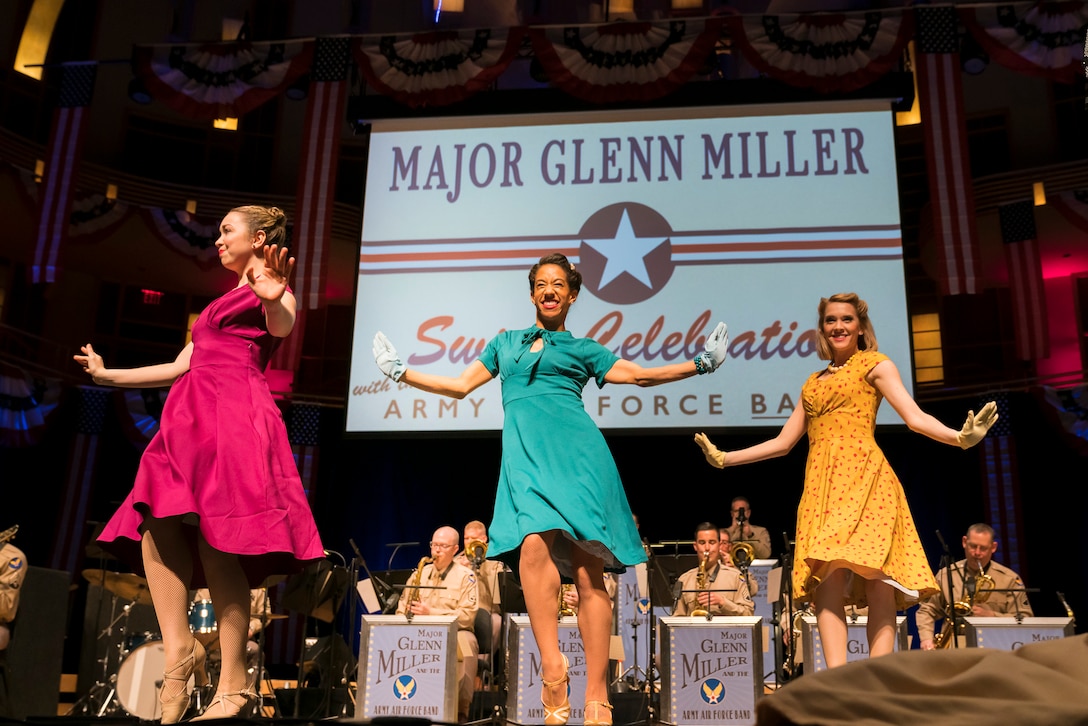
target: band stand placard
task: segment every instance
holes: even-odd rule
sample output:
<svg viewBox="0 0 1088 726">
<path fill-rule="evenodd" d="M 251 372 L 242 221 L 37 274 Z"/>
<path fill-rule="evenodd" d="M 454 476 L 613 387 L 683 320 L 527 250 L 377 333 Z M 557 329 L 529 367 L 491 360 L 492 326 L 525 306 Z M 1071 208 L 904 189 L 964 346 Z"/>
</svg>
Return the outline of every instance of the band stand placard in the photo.
<svg viewBox="0 0 1088 726">
<path fill-rule="evenodd" d="M 778 563 L 778 559 L 753 559 L 748 568 L 748 578 L 750 595 L 754 605 L 754 615 L 762 618 L 762 639 L 764 651 L 764 662 L 774 662 L 773 642 L 774 603 L 778 601 L 780 594 L 777 587 L 772 590 L 769 575 Z M 771 668 L 764 674 L 765 682 L 775 682 L 775 669 Z"/>
<path fill-rule="evenodd" d="M 805 673 L 827 670 L 826 662 L 815 615 L 802 615 L 802 656 L 796 660 L 804 663 Z M 868 658 L 869 651 L 867 631 L 867 616 L 848 616 L 847 621 L 847 662 L 862 661 Z M 909 638 L 907 620 L 905 616 L 897 615 L 895 637 L 892 651 L 909 650 Z"/>
<path fill-rule="evenodd" d="M 540 698 L 540 660 L 539 649 L 530 627 L 529 618 L 521 614 L 509 617 L 508 649 L 509 657 L 507 668 L 510 680 L 508 684 L 507 721 L 516 724 L 544 724 L 544 713 Z M 584 696 L 586 681 L 585 657 L 576 617 L 564 617 L 559 620 L 558 631 L 560 650 L 568 658 L 570 679 L 569 690 L 573 697 Z M 569 724 L 581 724 L 584 719 L 584 701 L 572 698 Z"/>
<path fill-rule="evenodd" d="M 1010 651 L 1015 650 L 1024 645 L 1072 636 L 1075 628 L 1073 618 L 1067 617 L 1024 617 L 1019 619 L 1011 617 L 965 617 L 965 634 L 967 647 L 974 647 Z"/>
<path fill-rule="evenodd" d="M 683 616 L 660 618 L 663 660 L 661 667 L 661 705 L 664 723 L 679 725 L 710 726 L 755 723 L 755 702 L 763 693 L 763 665 L 762 622 L 760 617 L 715 616 L 711 618 Z"/>
<path fill-rule="evenodd" d="M 362 719 L 385 717 L 421 718 L 436 721 L 457 722 L 457 624 L 455 615 L 416 615 L 409 621 L 404 615 L 362 615 L 358 664 L 358 693 L 355 716 Z"/>
</svg>

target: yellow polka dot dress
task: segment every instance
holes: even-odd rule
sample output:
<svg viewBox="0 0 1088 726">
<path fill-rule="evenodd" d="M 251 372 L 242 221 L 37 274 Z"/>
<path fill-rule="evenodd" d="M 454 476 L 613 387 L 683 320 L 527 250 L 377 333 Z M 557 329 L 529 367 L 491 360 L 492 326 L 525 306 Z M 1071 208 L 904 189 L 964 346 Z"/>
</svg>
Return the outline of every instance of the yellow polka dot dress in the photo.
<svg viewBox="0 0 1088 726">
<path fill-rule="evenodd" d="M 877 351 L 859 351 L 840 371 L 821 377 L 822 371 L 812 374 L 802 388 L 802 402 L 807 418 L 809 446 L 804 489 L 797 513 L 796 549 L 792 576 L 795 598 L 808 599 L 815 587 L 837 569 L 845 568 L 853 572 L 846 594 L 846 603 L 865 606 L 864 579 L 883 579 L 896 588 L 897 608 L 902 609 L 914 601 L 936 592 L 937 586 L 911 516 L 901 484 L 874 440 L 874 430 L 881 394 L 864 379 L 868 372 L 887 357 Z"/>
</svg>

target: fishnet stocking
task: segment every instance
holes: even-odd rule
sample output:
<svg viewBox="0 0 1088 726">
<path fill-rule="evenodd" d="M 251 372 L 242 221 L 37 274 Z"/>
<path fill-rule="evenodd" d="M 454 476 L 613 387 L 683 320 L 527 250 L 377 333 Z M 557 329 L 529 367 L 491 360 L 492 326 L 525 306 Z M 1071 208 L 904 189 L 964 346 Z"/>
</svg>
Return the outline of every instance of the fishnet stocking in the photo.
<svg viewBox="0 0 1088 726">
<path fill-rule="evenodd" d="M 193 640 L 188 621 L 188 585 L 192 576 L 193 564 L 188 542 L 184 536 L 180 519 L 149 519 L 142 540 L 142 557 L 152 602 L 162 635 L 167 672 L 192 652 Z M 174 697 L 186 689 L 186 683 L 175 679 L 163 679 L 162 699 L 166 700 Z"/>
</svg>

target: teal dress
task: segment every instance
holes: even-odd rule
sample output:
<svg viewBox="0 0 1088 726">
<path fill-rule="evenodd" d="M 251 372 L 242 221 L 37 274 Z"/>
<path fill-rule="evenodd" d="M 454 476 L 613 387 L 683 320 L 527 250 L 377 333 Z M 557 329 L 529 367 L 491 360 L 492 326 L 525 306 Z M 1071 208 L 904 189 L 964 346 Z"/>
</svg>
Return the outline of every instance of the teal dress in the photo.
<svg viewBox="0 0 1088 726">
<path fill-rule="evenodd" d="M 575 545 L 604 560 L 605 570 L 617 572 L 647 559 L 616 467 L 603 435 L 586 412 L 581 392 L 592 377 L 602 387 L 606 375 L 619 358 L 594 340 L 534 327 L 525 330 L 505 331 L 491 339 L 478 360 L 494 375 L 500 375 L 504 412 L 501 466 L 493 519 L 489 532 L 489 556 L 517 568 L 520 544 L 528 534 L 558 531 L 552 554 L 562 576 L 571 577 L 570 548 Z M 529 351 L 537 337 L 545 341 L 541 352 Z"/>
</svg>

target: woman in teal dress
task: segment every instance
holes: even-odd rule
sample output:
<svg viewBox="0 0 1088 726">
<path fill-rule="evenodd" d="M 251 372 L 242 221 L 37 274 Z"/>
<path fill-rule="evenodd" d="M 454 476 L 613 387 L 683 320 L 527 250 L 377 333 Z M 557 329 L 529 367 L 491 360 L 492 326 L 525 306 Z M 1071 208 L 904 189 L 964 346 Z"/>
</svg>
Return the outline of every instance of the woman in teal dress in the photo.
<svg viewBox="0 0 1088 726">
<path fill-rule="evenodd" d="M 461 398 L 498 375 L 502 383 L 504 415 L 500 477 L 490 536 L 490 556 L 518 566 L 530 624 L 541 655 L 542 702 L 547 726 L 565 725 L 569 717 L 567 662 L 558 645 L 558 598 L 562 578 L 572 580 L 579 595 L 578 625 L 585 651 L 587 679 L 584 716 L 586 726 L 612 723 L 607 680 L 608 652 L 612 615 L 603 575 L 646 560 L 618 472 L 603 436 L 583 407 L 582 390 L 588 382 L 652 386 L 715 371 L 725 358 L 728 336 L 723 322 L 706 339 L 705 350 L 690 361 L 649 368 L 621 359 L 593 339 L 575 338 L 565 327 L 565 319 L 581 288 L 581 275 L 563 254 L 542 257 L 529 273 L 530 294 L 536 313 L 535 325 L 523 330 L 502 332 L 490 341 L 482 354 L 457 377 L 437 376 L 406 368 L 385 336 L 379 332 L 374 339 L 375 360 L 386 376 L 424 391 Z"/>
</svg>

